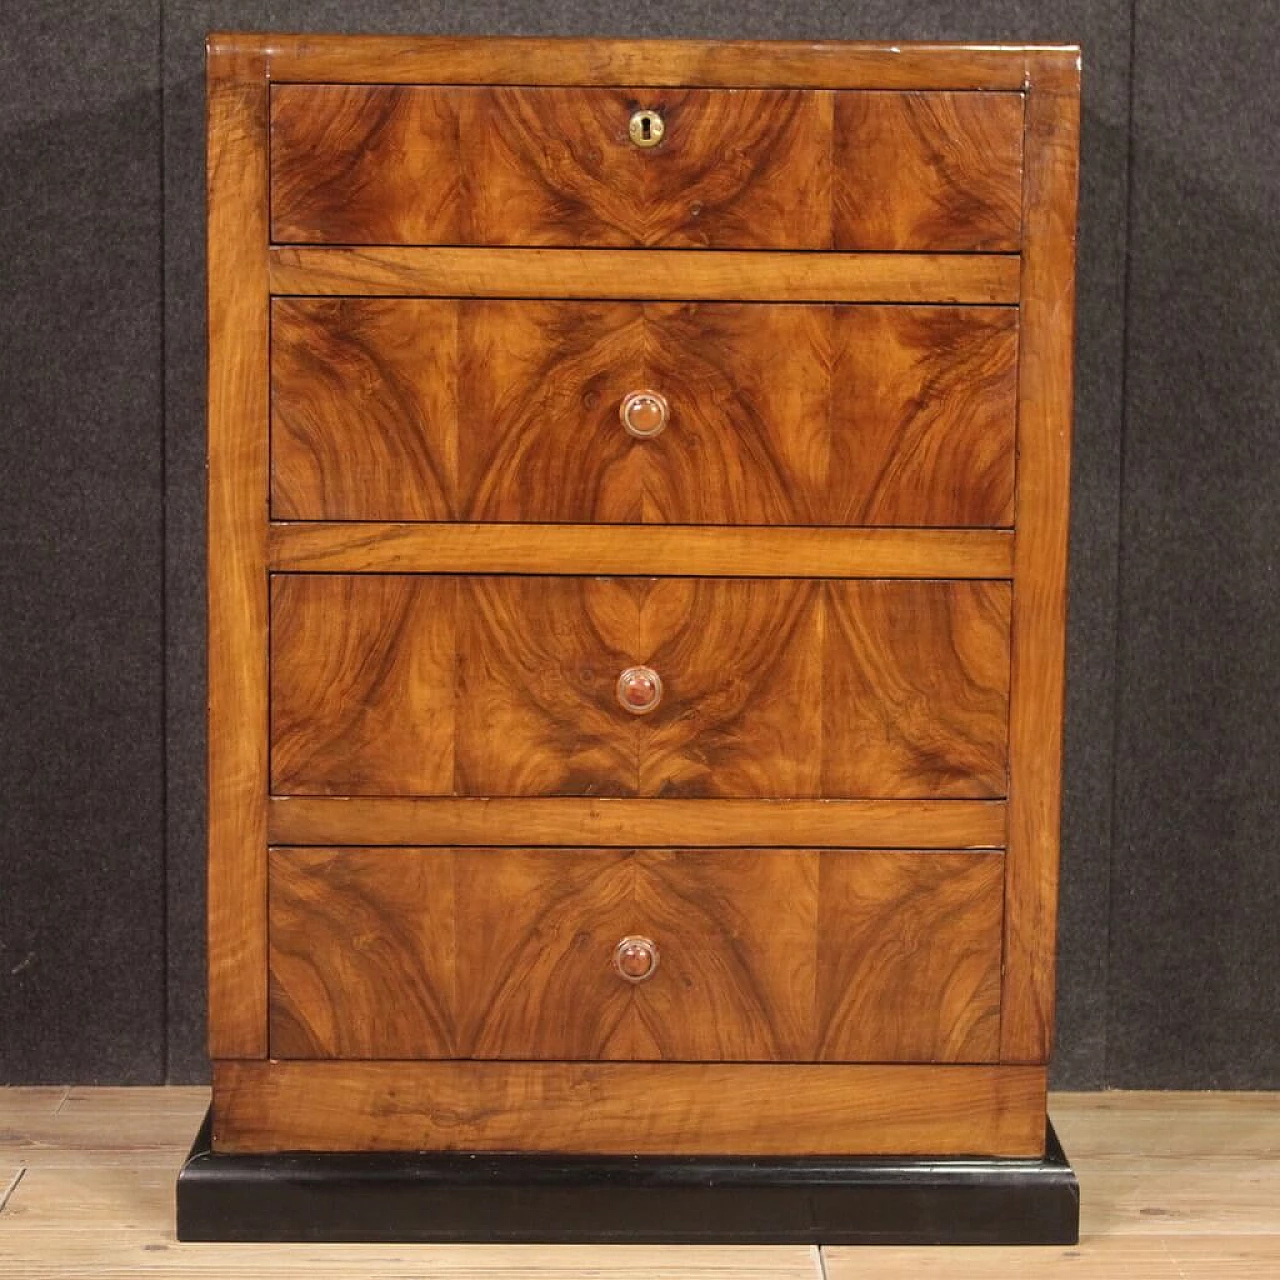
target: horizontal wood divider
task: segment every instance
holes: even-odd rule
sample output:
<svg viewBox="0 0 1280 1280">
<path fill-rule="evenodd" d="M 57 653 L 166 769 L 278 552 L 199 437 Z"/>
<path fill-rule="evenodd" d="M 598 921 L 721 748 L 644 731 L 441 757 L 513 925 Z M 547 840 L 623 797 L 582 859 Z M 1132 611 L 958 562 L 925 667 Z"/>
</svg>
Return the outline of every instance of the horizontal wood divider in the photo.
<svg viewBox="0 0 1280 1280">
<path fill-rule="evenodd" d="M 275 295 L 438 296 L 529 298 L 558 297 L 574 298 L 916 303 L 1015 304 L 1019 296 L 1020 268 L 1018 255 L 672 250 L 414 247 L 320 247 L 287 245 L 269 249 L 269 287 Z"/>
<path fill-rule="evenodd" d="M 1045 1135 L 1046 1071 L 1039 1067 L 959 1066 L 358 1061 L 337 1062 L 225 1061 L 213 1064 L 213 1146 L 220 1151 L 429 1150 L 656 1154 L 827 1155 L 1040 1155 Z"/>
<path fill-rule="evenodd" d="M 282 845 L 397 845 L 484 846 L 517 843 L 523 846 L 694 847 L 1002 848 L 1006 839 L 1005 802 L 985 800 L 683 800 L 611 798 L 272 797 L 269 807 L 269 842 Z"/>
<path fill-rule="evenodd" d="M 1009 530 L 900 529 L 622 525 L 427 523 L 285 523 L 270 526 L 269 563 L 273 570 L 317 572 L 636 574 L 666 576 L 1006 579 L 1012 575 L 1013 535 Z"/>
<path fill-rule="evenodd" d="M 292 35 L 227 33 L 209 36 L 210 49 L 262 53 L 273 82 L 392 83 L 663 86 L 976 90 L 1021 90 L 1032 77 L 1038 82 L 1067 75 L 1078 62 L 1078 51 L 1071 47 L 1022 45 L 976 47 L 935 43 L 847 43 L 657 40 L 620 42 L 575 38 L 502 38 Z"/>
</svg>

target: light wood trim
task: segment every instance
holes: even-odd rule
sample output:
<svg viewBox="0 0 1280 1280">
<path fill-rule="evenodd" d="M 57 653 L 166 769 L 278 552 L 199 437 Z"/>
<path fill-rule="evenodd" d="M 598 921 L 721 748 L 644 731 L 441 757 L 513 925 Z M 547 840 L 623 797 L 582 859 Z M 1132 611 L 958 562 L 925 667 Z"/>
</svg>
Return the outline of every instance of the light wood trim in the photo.
<svg viewBox="0 0 1280 1280">
<path fill-rule="evenodd" d="M 443 296 L 528 298 L 561 297 L 573 298 L 992 304 L 1013 304 L 1019 297 L 1019 257 L 1009 254 L 818 253 L 785 251 L 577 249 L 429 247 L 340 247 L 276 246 L 269 251 L 271 292 L 276 295 Z"/>
<path fill-rule="evenodd" d="M 1009 847 L 1006 865 L 1005 963 L 1001 1059 L 1012 1062 L 1046 1062 L 1052 1046 L 1060 806 L 1074 314 L 1074 270 L 1079 118 L 1078 88 L 1046 91 L 1033 84 L 1025 113 L 1023 306 L 1021 331 L 1011 687 L 1009 820 Z"/>
<path fill-rule="evenodd" d="M 208 851 L 209 1042 L 211 1055 L 265 1056 L 267 1049 L 266 823 L 268 684 L 266 635 L 268 614 L 266 560 L 268 460 L 268 296 L 265 248 L 268 236 L 267 124 L 268 92 L 263 55 L 218 50 L 208 66 L 208 618 Z"/>
<path fill-rule="evenodd" d="M 315 845 L 499 845 L 504 844 L 627 847 L 633 846 L 926 848 L 949 849 L 1004 847 L 1006 806 L 1002 800 L 668 800 L 613 798 L 297 797 L 272 797 L 269 808 L 269 836 L 272 844 Z"/>
<path fill-rule="evenodd" d="M 270 565 L 276 571 L 438 573 L 548 573 L 752 577 L 1009 578 L 1012 572 L 1012 533 L 1002 530 L 879 529 L 625 525 L 390 523 L 286 523 L 273 523 L 269 536 Z"/>
<path fill-rule="evenodd" d="M 496 38 L 314 35 L 221 33 L 209 36 L 210 48 L 259 52 L 268 59 L 270 79 L 278 82 L 494 84 L 552 85 L 567 84 L 645 86 L 661 85 L 881 89 L 1022 90 L 1031 66 L 1072 56 L 1077 50 L 1064 46 L 1008 45 L 978 46 L 940 43 L 798 42 Z"/>
<path fill-rule="evenodd" d="M 963 1154 L 1042 1155 L 1045 1130 L 1046 1072 L 1038 1067 L 845 1065 L 417 1062 L 223 1062 L 213 1064 L 214 1149 L 227 1152 L 286 1150 L 509 1150 L 587 1153 L 792 1155 Z"/>
</svg>

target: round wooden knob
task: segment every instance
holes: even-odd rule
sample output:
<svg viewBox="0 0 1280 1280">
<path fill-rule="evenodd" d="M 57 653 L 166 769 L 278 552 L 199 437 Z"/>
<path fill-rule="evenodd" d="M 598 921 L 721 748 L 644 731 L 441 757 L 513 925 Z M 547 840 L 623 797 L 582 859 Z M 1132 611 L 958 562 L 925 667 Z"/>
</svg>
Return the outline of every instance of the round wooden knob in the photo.
<svg viewBox="0 0 1280 1280">
<path fill-rule="evenodd" d="M 660 703 L 663 691 L 662 681 L 657 672 L 645 665 L 625 669 L 619 677 L 617 684 L 617 698 L 622 707 L 633 714 L 642 715 L 653 711 Z"/>
<path fill-rule="evenodd" d="M 619 412 L 622 423 L 627 432 L 633 436 L 641 439 L 654 437 L 662 432 L 668 423 L 669 413 L 668 403 L 664 396 L 653 390 L 637 390 L 626 395 L 621 403 Z"/>
<path fill-rule="evenodd" d="M 613 962 L 616 973 L 626 981 L 633 983 L 644 982 L 652 976 L 658 966 L 659 956 L 658 949 L 655 943 L 649 939 L 641 936 L 628 936 L 620 940 L 614 951 Z"/>
</svg>

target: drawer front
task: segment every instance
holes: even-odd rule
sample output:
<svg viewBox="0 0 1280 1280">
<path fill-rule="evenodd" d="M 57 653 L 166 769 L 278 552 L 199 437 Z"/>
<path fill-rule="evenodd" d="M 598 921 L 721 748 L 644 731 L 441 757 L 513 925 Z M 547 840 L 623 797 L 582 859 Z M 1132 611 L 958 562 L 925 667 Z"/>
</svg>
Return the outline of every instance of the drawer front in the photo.
<svg viewBox="0 0 1280 1280">
<path fill-rule="evenodd" d="M 1000 853 L 806 850 L 630 851 L 563 849 L 274 849 L 270 861 L 270 1055 L 279 1058 L 447 1058 L 939 1062 L 990 1062 L 998 1055 L 1003 857 Z"/>
<path fill-rule="evenodd" d="M 996 797 L 1005 795 L 1011 589 L 1006 582 L 280 574 L 272 581 L 271 786 L 275 794 L 366 795 L 735 797 Z"/>
<path fill-rule="evenodd" d="M 272 312 L 272 509 L 276 519 L 961 526 L 1008 526 L 1013 518 L 1018 313 L 1013 308 L 979 307 L 282 298 Z M 657 408 L 635 395 L 656 392 Z"/>
<path fill-rule="evenodd" d="M 901 93 L 734 89 L 278 85 L 271 92 L 271 237 L 285 243 L 1008 251 L 1020 244 L 1022 97 L 1011 93 Z M 662 139 L 654 146 L 637 146 L 630 129 L 637 110 L 660 116 Z"/>
</svg>

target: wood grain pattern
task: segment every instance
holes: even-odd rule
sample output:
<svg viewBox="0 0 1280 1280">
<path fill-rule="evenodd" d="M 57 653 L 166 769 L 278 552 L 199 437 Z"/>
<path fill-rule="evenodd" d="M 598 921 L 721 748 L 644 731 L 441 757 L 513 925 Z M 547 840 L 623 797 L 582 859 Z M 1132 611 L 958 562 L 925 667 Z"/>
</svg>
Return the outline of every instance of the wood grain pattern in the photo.
<svg viewBox="0 0 1280 1280">
<path fill-rule="evenodd" d="M 1008 696 L 1009 586 L 998 582 L 841 581 L 384 575 L 286 575 L 273 588 L 272 699 L 272 788 L 277 794 L 357 795 L 988 798 L 1004 795 Z M 617 705 L 614 685 L 621 670 L 642 663 L 657 669 L 667 690 L 656 711 L 638 718 Z"/>
<path fill-rule="evenodd" d="M 996 252 L 1017 250 L 1021 237 L 1022 95 L 1009 93 L 837 93 L 835 111 L 834 247 L 885 250 L 919 249 Z"/>
<path fill-rule="evenodd" d="M 988 1061 L 999 1057 L 1003 876 L 1003 856 L 995 854 L 882 852 L 847 855 L 820 854 L 816 1011 L 822 1060 L 914 1061 Z"/>
<path fill-rule="evenodd" d="M 275 85 L 271 105 L 272 239 L 284 243 L 382 244 L 955 251 L 1016 251 L 1020 241 L 1021 94 L 915 93 L 769 89 L 610 88 L 412 85 L 374 85 Z M 627 137 L 629 117 L 638 109 L 656 111 L 665 122 L 664 140 L 652 149 L 637 148 Z"/>
<path fill-rule="evenodd" d="M 268 251 L 270 285 L 273 294 L 353 296 L 403 295 L 524 298 L 673 299 L 705 300 L 1010 304 L 1018 300 L 1020 261 L 1010 254 L 808 253 L 758 251 L 517 249 L 276 246 Z"/>
<path fill-rule="evenodd" d="M 830 847 L 999 848 L 1006 842 L 1005 807 L 1003 801 L 778 800 L 661 800 L 618 798 L 484 799 L 450 798 L 273 797 L 269 804 L 269 840 L 278 845 L 471 845 L 519 844 L 629 847 L 643 844 L 724 847 L 743 845 L 789 847 L 799 844 Z"/>
<path fill-rule="evenodd" d="M 825 795 L 823 772 L 826 756 L 822 725 L 826 603 L 829 593 L 858 592 L 862 584 L 785 580 L 652 579 L 639 610 L 635 660 L 655 669 L 664 680 L 665 696 L 656 710 L 642 718 L 637 794 L 654 797 L 801 797 Z M 915 794 L 909 785 L 905 790 L 855 792 L 859 795 Z"/>
<path fill-rule="evenodd" d="M 279 518 L 309 520 L 438 520 L 744 524 L 993 526 L 1011 523 L 1016 405 L 1016 311 L 990 308 L 289 298 L 273 305 L 273 513 Z M 671 421 L 657 437 L 636 440 L 621 425 L 617 409 L 629 390 L 659 389 L 671 406 Z"/>
<path fill-rule="evenodd" d="M 1004 1005 L 1002 1056 L 1007 1061 L 1046 1062 L 1052 1047 L 1059 847 L 1074 318 L 1074 282 L 1080 103 L 1077 83 L 1063 91 L 1032 88 L 1027 98 L 1025 195 L 1027 246 L 1024 258 L 1024 345 L 1019 374 L 1018 483 L 1013 630 L 1009 860 L 1007 864 Z"/>
<path fill-rule="evenodd" d="M 221 1151 L 330 1150 L 507 1150 L 649 1154 L 833 1155 L 852 1154 L 979 1154 L 1033 1156 L 1044 1151 L 1045 1069 L 1032 1066 L 993 1066 L 428 1062 L 218 1062 L 213 1064 L 214 1148 Z"/>
<path fill-rule="evenodd" d="M 408 36 L 294 35 L 275 33 L 212 33 L 208 42 L 210 50 L 249 51 L 264 56 L 273 82 L 573 85 L 577 84 L 666 86 L 683 83 L 717 87 L 982 90 L 1023 90 L 1032 69 L 1041 77 L 1062 76 L 1078 66 L 1079 48 L 1052 45 L 772 41 L 612 40 L 601 39 Z"/>
<path fill-rule="evenodd" d="M 805 1057 L 811 1035 L 816 867 L 811 857 L 741 851 L 706 854 L 572 850 L 292 850 L 272 853 L 272 1053 L 277 1057 L 576 1059 L 633 1060 L 787 1060 Z M 637 987 L 624 982 L 611 969 L 612 950 L 621 938 L 637 933 L 657 939 L 661 958 L 654 977 Z M 350 918 L 370 923 L 353 941 L 342 925 L 350 903 Z M 449 1022 L 431 1020 L 429 1011 L 440 1004 L 452 1010 Z M 796 911 L 780 922 L 775 906 L 781 895 Z M 440 938 L 453 942 L 447 957 L 434 952 Z"/>
<path fill-rule="evenodd" d="M 262 56 L 230 52 L 211 58 L 208 69 L 208 577 L 208 905 L 209 1041 L 212 1054 L 248 1058 L 266 1053 L 266 963 L 267 619 L 266 542 L 268 349 L 266 260 L 266 81 Z"/>
<path fill-rule="evenodd" d="M 459 87 L 430 84 L 410 86 L 277 85 L 271 94 L 272 238 L 279 242 L 358 244 L 384 243 L 541 246 L 653 246 L 713 248 L 820 248 L 829 245 L 829 224 L 813 212 L 830 207 L 832 95 L 798 90 L 744 90 L 728 94 L 689 88 Z M 666 129 L 660 147 L 639 149 L 628 138 L 629 117 L 639 108 L 661 113 Z"/>
<path fill-rule="evenodd" d="M 1001 854 L 733 849 L 716 851 L 537 849 L 292 849 L 274 849 L 271 856 L 271 1055 L 276 1058 L 468 1058 L 576 1060 L 982 1062 L 998 1054 L 1002 881 Z M 632 934 L 654 940 L 661 956 L 654 975 L 639 985 L 626 984 L 610 968 L 613 947 Z"/>
<path fill-rule="evenodd" d="M 272 300 L 271 311 L 271 503 L 275 517 L 307 519 L 319 511 L 333 519 L 360 519 L 379 509 L 395 520 L 449 520 L 457 514 L 458 427 L 458 359 L 457 308 L 453 304 L 403 300 L 395 304 L 292 298 Z"/>
<path fill-rule="evenodd" d="M 920 591 L 900 582 L 862 581 L 829 585 L 825 593 L 822 689 L 822 795 L 905 794 L 955 797 L 1004 795 L 1008 788 L 1006 739 L 1009 710 L 1009 649 L 1011 594 L 1007 583 L 935 582 Z"/>
<path fill-rule="evenodd" d="M 377 575 L 345 575 L 313 579 L 279 575 L 272 580 L 271 786 L 274 791 L 317 790 L 321 793 L 448 793 L 453 789 L 455 725 L 456 582 L 450 577 L 401 578 Z"/>
<path fill-rule="evenodd" d="M 436 793 L 480 796 L 633 795 L 645 737 L 642 722 L 618 707 L 614 690 L 619 674 L 631 664 L 640 586 L 635 580 L 561 577 L 476 577 L 459 579 L 456 652 L 435 678 L 458 688 L 455 723 L 456 763 L 451 786 Z M 415 579 L 394 578 L 412 592 Z M 416 714 L 409 705 L 400 714 Z"/>
<path fill-rule="evenodd" d="M 628 573 L 639 562 L 654 574 L 745 577 L 1011 578 L 1013 533 L 1006 530 L 862 529 L 786 527 L 762 528 L 561 525 L 352 523 L 274 523 L 269 530 L 270 567 L 278 571 L 446 573 Z"/>
<path fill-rule="evenodd" d="M 965 526 L 1005 526 L 1013 523 L 1017 358 L 1017 311 L 990 308 L 844 306 L 831 309 L 833 336 L 829 400 L 830 450 L 826 467 L 826 517 L 833 523 L 856 525 Z"/>
</svg>

